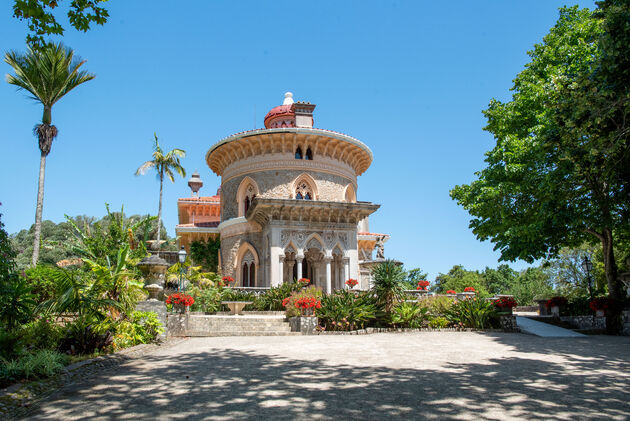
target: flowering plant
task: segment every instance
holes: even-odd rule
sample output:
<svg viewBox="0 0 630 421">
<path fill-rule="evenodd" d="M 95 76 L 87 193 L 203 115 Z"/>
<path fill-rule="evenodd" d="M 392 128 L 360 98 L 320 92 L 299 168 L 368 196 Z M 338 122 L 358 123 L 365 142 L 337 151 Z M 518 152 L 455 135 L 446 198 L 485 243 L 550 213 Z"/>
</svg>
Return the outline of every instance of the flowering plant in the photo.
<svg viewBox="0 0 630 421">
<path fill-rule="evenodd" d="M 447 289 L 446 294 L 456 294 L 456 291 L 454 290 L 448 290 Z"/>
<path fill-rule="evenodd" d="M 545 305 L 547 308 L 565 306 L 568 302 L 567 298 L 561 296 L 557 296 L 547 300 L 547 301 Z"/>
<path fill-rule="evenodd" d="M 419 290 L 427 290 L 427 288 L 430 284 L 430 282 L 425 280 L 421 280 L 417 283 L 418 285 L 416 289 Z"/>
<path fill-rule="evenodd" d="M 473 287 L 466 287 L 464 290 L 464 292 L 476 292 L 475 288 Z"/>
<path fill-rule="evenodd" d="M 186 307 L 192 306 L 195 301 L 193 297 L 187 294 L 183 293 L 175 293 L 168 296 L 166 300 L 166 304 L 179 305 Z"/>
<path fill-rule="evenodd" d="M 518 305 L 516 301 L 513 297 L 501 297 L 495 300 L 494 299 L 494 304 L 496 307 L 503 308 L 512 308 L 517 306 Z"/>
<path fill-rule="evenodd" d="M 236 281 L 231 277 L 229 276 L 225 276 L 221 278 L 221 286 L 229 286 L 231 282 L 232 283 Z"/>
<path fill-rule="evenodd" d="M 309 287 L 293 293 L 282 301 L 282 305 L 286 310 L 287 317 L 306 316 L 313 316 L 315 309 L 321 308 L 321 303 L 320 299 L 322 294 L 321 290 L 313 286 Z"/>
<path fill-rule="evenodd" d="M 310 279 L 306 278 L 301 278 L 297 281 L 299 282 L 305 285 L 307 285 L 311 283 Z"/>
<path fill-rule="evenodd" d="M 354 279 L 349 279 L 344 283 L 347 285 L 351 288 L 354 288 L 357 284 L 358 286 L 358 281 Z"/>
<path fill-rule="evenodd" d="M 616 307 L 618 303 L 616 300 L 606 297 L 600 297 L 594 299 L 589 303 L 589 307 L 594 311 L 603 310 L 607 310 L 612 309 Z"/>
</svg>

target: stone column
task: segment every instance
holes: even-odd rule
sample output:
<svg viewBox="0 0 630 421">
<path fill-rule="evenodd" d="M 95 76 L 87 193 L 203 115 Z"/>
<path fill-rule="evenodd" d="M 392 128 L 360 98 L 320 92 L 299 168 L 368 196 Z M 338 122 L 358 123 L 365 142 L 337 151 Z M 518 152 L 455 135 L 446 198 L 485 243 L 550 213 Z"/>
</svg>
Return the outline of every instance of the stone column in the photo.
<svg viewBox="0 0 630 421">
<path fill-rule="evenodd" d="M 324 259 L 326 267 L 326 291 L 329 295 L 332 291 L 331 268 L 331 262 L 332 258 L 328 256 L 327 255 Z"/>
<path fill-rule="evenodd" d="M 344 269 L 344 284 L 349 278 L 350 280 L 349 269 L 350 269 L 349 266 L 350 259 L 349 258 L 345 258 L 343 259 Z"/>
<path fill-rule="evenodd" d="M 284 283 L 284 263 L 285 257 L 284 255 L 280 255 L 279 258 L 279 268 L 280 284 Z"/>
<path fill-rule="evenodd" d="M 298 255 L 297 257 L 296 255 L 297 265 L 297 275 L 298 279 L 299 279 L 303 278 L 302 267 L 302 263 L 304 256 Z"/>
</svg>

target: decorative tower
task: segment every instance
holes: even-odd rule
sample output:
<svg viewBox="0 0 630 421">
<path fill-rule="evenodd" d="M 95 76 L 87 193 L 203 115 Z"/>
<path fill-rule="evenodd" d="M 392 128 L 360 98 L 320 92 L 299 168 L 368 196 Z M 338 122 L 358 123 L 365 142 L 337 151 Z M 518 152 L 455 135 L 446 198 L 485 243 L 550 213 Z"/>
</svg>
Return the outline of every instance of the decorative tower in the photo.
<svg viewBox="0 0 630 421">
<path fill-rule="evenodd" d="M 188 185 L 191 189 L 192 193 L 192 197 L 199 197 L 199 193 L 198 193 L 200 189 L 203 185 L 203 183 L 198 172 L 196 171 L 195 171 L 188 182 Z"/>
</svg>

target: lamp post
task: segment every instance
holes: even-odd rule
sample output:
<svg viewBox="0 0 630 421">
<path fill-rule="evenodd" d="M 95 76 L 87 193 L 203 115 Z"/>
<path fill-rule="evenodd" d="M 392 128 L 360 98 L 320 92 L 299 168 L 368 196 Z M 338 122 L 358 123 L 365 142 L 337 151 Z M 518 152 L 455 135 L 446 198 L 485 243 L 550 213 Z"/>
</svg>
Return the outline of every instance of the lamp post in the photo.
<svg viewBox="0 0 630 421">
<path fill-rule="evenodd" d="M 586 273 L 587 274 L 588 286 L 588 290 L 591 302 L 593 299 L 592 280 L 591 275 L 591 271 L 593 267 L 593 265 L 591 261 L 588 257 L 588 255 L 584 255 L 584 256 L 583 260 L 581 264 L 582 268 Z"/>
<path fill-rule="evenodd" d="M 180 265 L 178 289 L 178 291 L 183 291 L 184 289 L 184 283 L 183 278 L 184 270 L 184 266 L 183 266 L 186 260 L 187 256 L 186 250 L 185 249 L 183 245 L 178 253 L 178 257 Z"/>
</svg>

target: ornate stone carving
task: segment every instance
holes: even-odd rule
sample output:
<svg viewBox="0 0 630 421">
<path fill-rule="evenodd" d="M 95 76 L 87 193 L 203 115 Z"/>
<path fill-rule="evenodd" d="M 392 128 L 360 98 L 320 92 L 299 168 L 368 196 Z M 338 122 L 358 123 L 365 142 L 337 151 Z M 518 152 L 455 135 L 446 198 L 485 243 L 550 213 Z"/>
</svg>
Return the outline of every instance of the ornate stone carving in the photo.
<svg viewBox="0 0 630 421">
<path fill-rule="evenodd" d="M 321 249 L 322 247 L 321 243 L 314 238 L 311 238 L 307 244 L 306 249 Z"/>
<path fill-rule="evenodd" d="M 341 232 L 337 234 L 337 236 L 340 242 L 344 249 L 348 249 L 347 233 L 343 232 Z"/>
<path fill-rule="evenodd" d="M 335 233 L 331 231 L 325 231 L 323 235 L 323 238 L 325 243 L 328 248 L 330 248 L 334 245 L 336 238 Z"/>
</svg>

